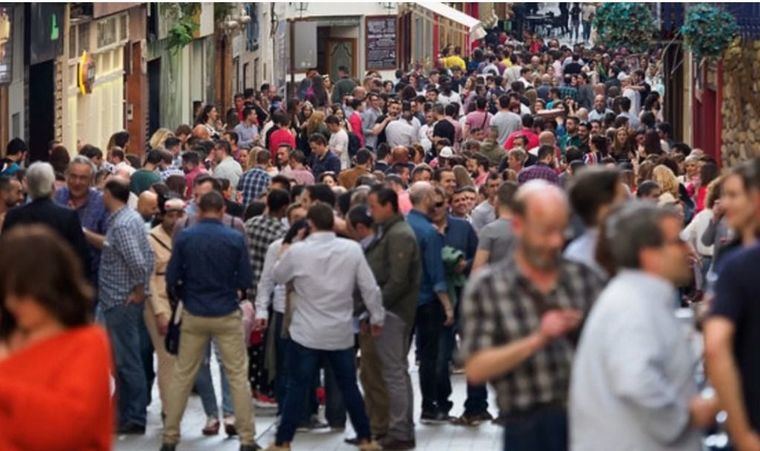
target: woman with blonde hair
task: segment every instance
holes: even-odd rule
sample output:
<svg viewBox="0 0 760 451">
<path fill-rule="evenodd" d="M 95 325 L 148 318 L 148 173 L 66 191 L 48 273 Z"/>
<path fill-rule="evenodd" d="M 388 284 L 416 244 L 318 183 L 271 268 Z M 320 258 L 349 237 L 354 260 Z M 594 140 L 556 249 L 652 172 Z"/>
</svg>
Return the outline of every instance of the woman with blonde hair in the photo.
<svg viewBox="0 0 760 451">
<path fill-rule="evenodd" d="M 469 173 L 465 167 L 460 165 L 455 165 L 452 170 L 454 174 L 456 182 L 457 190 L 466 186 L 476 187 L 476 186 L 472 178 Z"/>
<path fill-rule="evenodd" d="M 679 199 L 679 182 L 676 176 L 671 169 L 664 165 L 656 165 L 652 172 L 652 180 L 657 183 L 661 190 L 662 194 L 661 196 L 668 193 L 676 199 Z"/>
<path fill-rule="evenodd" d="M 166 128 L 160 128 L 154 132 L 149 141 L 150 149 L 163 149 L 166 139 L 170 137 L 174 137 L 174 133 L 170 130 Z"/>
</svg>

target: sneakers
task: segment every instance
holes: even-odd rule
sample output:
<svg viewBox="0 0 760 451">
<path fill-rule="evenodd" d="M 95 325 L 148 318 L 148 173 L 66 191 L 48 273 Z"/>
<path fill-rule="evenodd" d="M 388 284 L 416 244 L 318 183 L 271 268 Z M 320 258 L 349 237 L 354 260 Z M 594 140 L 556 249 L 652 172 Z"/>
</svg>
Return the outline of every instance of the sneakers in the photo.
<svg viewBox="0 0 760 451">
<path fill-rule="evenodd" d="M 320 421 L 316 415 L 312 415 L 308 420 L 299 425 L 296 432 L 307 432 L 313 430 L 321 429 L 325 429 L 329 427 L 327 423 Z"/>
<path fill-rule="evenodd" d="M 144 435 L 146 430 L 146 426 L 133 423 L 128 423 L 117 428 L 117 434 L 122 435 Z"/>
<path fill-rule="evenodd" d="M 261 446 L 254 442 L 253 444 L 249 444 L 247 445 L 241 444 L 239 450 L 240 451 L 258 451 L 262 450 Z"/>
<path fill-rule="evenodd" d="M 217 418 L 209 417 L 204 428 L 202 430 L 202 434 L 205 436 L 209 436 L 218 435 L 220 428 L 220 423 Z"/>
<path fill-rule="evenodd" d="M 223 421 L 225 433 L 229 436 L 233 436 L 237 435 L 235 424 L 235 417 L 232 415 L 225 415 Z"/>
<path fill-rule="evenodd" d="M 420 418 L 421 423 L 426 424 L 442 424 L 448 422 L 449 418 L 448 414 L 438 411 L 423 411 Z"/>
<path fill-rule="evenodd" d="M 451 423 L 455 425 L 468 426 L 476 426 L 484 422 L 493 420 L 493 416 L 486 411 L 478 413 L 464 413 L 462 416 L 453 418 Z"/>
<path fill-rule="evenodd" d="M 254 406 L 258 408 L 269 409 L 277 409 L 277 403 L 274 398 L 268 396 L 261 393 L 256 393 L 253 398 Z"/>
</svg>

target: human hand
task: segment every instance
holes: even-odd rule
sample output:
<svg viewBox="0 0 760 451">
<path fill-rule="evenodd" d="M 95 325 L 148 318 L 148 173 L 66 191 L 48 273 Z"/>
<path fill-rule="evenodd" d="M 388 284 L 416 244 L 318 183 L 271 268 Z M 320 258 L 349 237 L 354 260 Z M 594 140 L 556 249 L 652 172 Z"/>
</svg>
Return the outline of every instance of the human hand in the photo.
<svg viewBox="0 0 760 451">
<path fill-rule="evenodd" d="M 449 307 L 446 307 L 444 312 L 445 314 L 444 326 L 449 326 L 453 325 L 454 321 L 453 307 L 447 306 Z"/>
<path fill-rule="evenodd" d="M 146 298 L 144 290 L 141 286 L 135 288 L 129 296 L 126 303 L 129 304 L 140 304 L 144 302 Z"/>
<path fill-rule="evenodd" d="M 374 337 L 379 337 L 381 334 L 383 329 L 383 325 L 378 325 L 372 324 L 370 327 L 371 331 L 371 335 Z"/>
<path fill-rule="evenodd" d="M 467 266 L 466 260 L 462 259 L 457 263 L 457 265 L 455 268 L 455 272 L 460 274 L 464 272 Z"/>
<path fill-rule="evenodd" d="M 167 334 L 170 319 L 168 318 L 166 314 L 156 314 L 155 316 L 157 328 L 159 335 L 164 336 Z"/>
<path fill-rule="evenodd" d="M 268 326 L 268 320 L 265 318 L 255 318 L 253 326 L 253 330 L 257 331 L 261 331 L 267 328 Z"/>
<path fill-rule="evenodd" d="M 579 310 L 573 309 L 555 309 L 547 312 L 542 316 L 539 331 L 540 336 L 547 341 L 551 341 L 560 337 L 577 328 L 580 324 L 582 318 L 582 314 Z"/>
<path fill-rule="evenodd" d="M 705 398 L 698 395 L 693 398 L 690 402 L 689 407 L 692 425 L 698 428 L 705 429 L 711 426 L 715 423 L 717 414 L 719 409 L 717 398 Z"/>
</svg>

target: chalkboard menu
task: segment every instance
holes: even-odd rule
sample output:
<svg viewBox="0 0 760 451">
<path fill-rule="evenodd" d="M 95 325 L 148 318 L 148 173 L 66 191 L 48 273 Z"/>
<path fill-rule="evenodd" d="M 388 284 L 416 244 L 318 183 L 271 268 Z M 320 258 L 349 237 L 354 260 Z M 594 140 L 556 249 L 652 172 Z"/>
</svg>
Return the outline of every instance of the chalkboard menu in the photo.
<svg viewBox="0 0 760 451">
<path fill-rule="evenodd" d="M 366 21 L 366 70 L 397 69 L 396 19 L 396 16 L 367 16 Z"/>
</svg>

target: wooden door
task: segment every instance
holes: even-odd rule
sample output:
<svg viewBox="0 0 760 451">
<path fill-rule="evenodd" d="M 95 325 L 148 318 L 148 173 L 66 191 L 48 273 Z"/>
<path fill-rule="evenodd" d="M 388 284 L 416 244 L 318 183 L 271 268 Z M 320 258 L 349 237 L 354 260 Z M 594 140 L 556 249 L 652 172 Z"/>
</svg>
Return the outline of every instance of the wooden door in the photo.
<svg viewBox="0 0 760 451">
<path fill-rule="evenodd" d="M 338 67 L 345 66 L 349 69 L 351 77 L 359 77 L 357 69 L 356 39 L 352 38 L 330 38 L 327 42 L 326 52 L 327 66 L 332 81 L 338 81 Z"/>
</svg>

